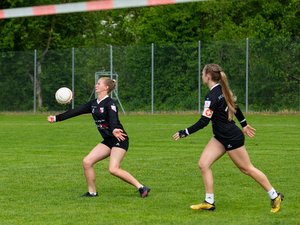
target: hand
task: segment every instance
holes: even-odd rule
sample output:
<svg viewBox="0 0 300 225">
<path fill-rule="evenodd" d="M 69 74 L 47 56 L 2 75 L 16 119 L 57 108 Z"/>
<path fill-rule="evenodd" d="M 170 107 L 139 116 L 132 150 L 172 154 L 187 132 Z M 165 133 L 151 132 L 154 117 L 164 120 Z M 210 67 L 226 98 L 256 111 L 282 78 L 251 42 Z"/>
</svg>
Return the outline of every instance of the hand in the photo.
<svg viewBox="0 0 300 225">
<path fill-rule="evenodd" d="M 251 126 L 248 124 L 247 126 L 243 127 L 243 133 L 249 137 L 252 138 L 256 135 L 255 134 L 256 129 L 255 129 Z"/>
<path fill-rule="evenodd" d="M 177 132 L 171 137 L 176 141 L 180 139 L 180 138 L 184 138 L 184 137 L 188 136 L 188 135 L 185 130 L 181 130 Z"/>
<path fill-rule="evenodd" d="M 48 115 L 48 119 L 47 117 L 48 122 L 52 123 L 56 122 L 56 117 L 51 115 L 49 117 Z"/>
<path fill-rule="evenodd" d="M 118 140 L 119 141 L 123 141 L 125 140 L 127 135 L 126 135 L 122 129 L 115 128 L 112 133 Z"/>
</svg>

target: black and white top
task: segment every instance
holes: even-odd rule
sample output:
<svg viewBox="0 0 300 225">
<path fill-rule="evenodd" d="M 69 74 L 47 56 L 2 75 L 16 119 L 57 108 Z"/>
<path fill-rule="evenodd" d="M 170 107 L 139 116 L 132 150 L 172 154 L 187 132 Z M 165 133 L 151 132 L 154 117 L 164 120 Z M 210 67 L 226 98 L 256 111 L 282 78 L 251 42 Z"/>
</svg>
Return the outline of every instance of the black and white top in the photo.
<svg viewBox="0 0 300 225">
<path fill-rule="evenodd" d="M 191 134 L 203 128 L 209 124 L 210 120 L 212 121 L 213 132 L 216 137 L 227 139 L 232 137 L 236 132 L 238 128 L 233 120 L 229 121 L 228 118 L 228 107 L 222 92 L 222 88 L 220 84 L 215 84 L 211 89 L 205 98 L 204 109 L 201 118 L 193 125 L 186 129 L 186 134 Z M 242 127 L 246 127 L 247 123 L 245 118 L 238 106 L 236 108 L 235 116 L 239 121 Z"/>
<path fill-rule="evenodd" d="M 91 113 L 95 122 L 97 129 L 104 139 L 106 138 L 113 137 L 112 131 L 116 128 L 122 129 L 126 133 L 122 125 L 119 120 L 118 113 L 118 109 L 114 102 L 114 100 L 107 95 L 102 99 L 100 101 L 96 99 L 90 101 L 74 109 L 69 110 L 63 113 L 56 116 L 56 121 L 62 121 L 82 114 L 86 114 Z"/>
</svg>

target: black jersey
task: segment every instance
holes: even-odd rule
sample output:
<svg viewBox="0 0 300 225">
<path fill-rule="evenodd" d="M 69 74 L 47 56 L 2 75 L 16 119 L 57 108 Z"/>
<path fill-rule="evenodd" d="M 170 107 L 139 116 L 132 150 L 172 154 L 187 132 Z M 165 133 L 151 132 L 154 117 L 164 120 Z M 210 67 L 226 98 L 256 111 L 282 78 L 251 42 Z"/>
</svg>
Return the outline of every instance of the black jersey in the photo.
<svg viewBox="0 0 300 225">
<path fill-rule="evenodd" d="M 205 98 L 204 109 L 201 118 L 195 124 L 190 127 L 186 129 L 187 133 L 189 134 L 193 133 L 206 126 L 207 126 L 210 120 L 212 121 L 213 132 L 215 136 L 220 138 L 229 139 L 235 138 L 235 136 L 240 136 L 241 132 L 239 128 L 238 128 L 233 120 L 229 121 L 228 118 L 228 107 L 222 92 L 222 88 L 220 84 L 216 84 L 208 93 Z M 247 125 L 245 118 L 240 109 L 237 106 L 235 115 L 243 127 Z"/>
<path fill-rule="evenodd" d="M 110 137 L 114 137 L 112 131 L 116 128 L 122 129 L 126 133 L 122 125 L 119 120 L 118 113 L 118 109 L 114 102 L 115 101 L 108 96 L 99 102 L 95 99 L 90 101 L 82 105 L 77 108 L 70 110 L 56 116 L 56 121 L 62 121 L 82 114 L 86 114 L 91 113 L 95 122 L 97 128 L 100 133 L 104 139 Z"/>
</svg>

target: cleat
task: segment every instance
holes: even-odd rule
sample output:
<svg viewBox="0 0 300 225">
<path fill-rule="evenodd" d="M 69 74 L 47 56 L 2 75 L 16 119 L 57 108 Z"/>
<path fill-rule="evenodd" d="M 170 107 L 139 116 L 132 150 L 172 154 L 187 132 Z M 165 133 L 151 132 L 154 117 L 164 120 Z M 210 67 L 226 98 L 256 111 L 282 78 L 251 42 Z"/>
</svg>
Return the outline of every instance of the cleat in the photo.
<svg viewBox="0 0 300 225">
<path fill-rule="evenodd" d="M 95 193 L 97 194 L 92 194 L 89 192 L 87 192 L 80 197 L 97 197 L 98 196 L 98 192 Z"/>
<path fill-rule="evenodd" d="M 150 192 L 151 189 L 149 187 L 145 186 L 142 187 L 138 189 L 138 190 L 140 194 L 141 198 L 143 198 L 147 197 L 149 192 Z"/>
<path fill-rule="evenodd" d="M 215 206 L 216 205 L 212 204 L 209 203 L 205 201 L 201 203 L 196 205 L 191 205 L 190 208 L 194 210 L 215 210 Z"/>
<path fill-rule="evenodd" d="M 271 212 L 274 213 L 275 213 L 279 211 L 281 206 L 281 202 L 283 201 L 284 197 L 284 195 L 278 192 L 278 194 L 277 192 L 278 196 L 276 198 L 271 200 L 271 207 L 272 205 Z"/>
</svg>

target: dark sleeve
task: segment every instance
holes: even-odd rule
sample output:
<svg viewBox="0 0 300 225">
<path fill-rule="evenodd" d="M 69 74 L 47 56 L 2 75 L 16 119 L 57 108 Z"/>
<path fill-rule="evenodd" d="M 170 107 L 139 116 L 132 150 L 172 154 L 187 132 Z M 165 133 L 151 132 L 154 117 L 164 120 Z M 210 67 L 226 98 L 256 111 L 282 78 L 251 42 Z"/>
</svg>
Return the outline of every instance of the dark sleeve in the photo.
<svg viewBox="0 0 300 225">
<path fill-rule="evenodd" d="M 201 129 L 208 125 L 210 121 L 210 118 L 204 116 L 200 116 L 202 117 L 193 125 L 186 129 L 188 134 L 192 134 L 192 133 L 196 132 Z"/>
<path fill-rule="evenodd" d="M 91 113 L 91 101 L 74 109 L 69 110 L 61 114 L 57 115 L 56 116 L 56 122 L 61 121 L 83 114 Z"/>
<path fill-rule="evenodd" d="M 117 106 L 113 103 L 115 102 L 110 102 L 108 106 L 108 107 L 107 111 L 108 109 L 109 121 L 109 127 L 110 127 L 112 131 L 116 128 L 118 128 L 123 129 L 119 121 L 118 116 L 118 111 Z"/>
<path fill-rule="evenodd" d="M 247 123 L 245 118 L 242 112 L 238 106 L 236 106 L 236 110 L 235 115 L 239 122 L 242 127 L 243 127 L 247 126 Z"/>
</svg>

